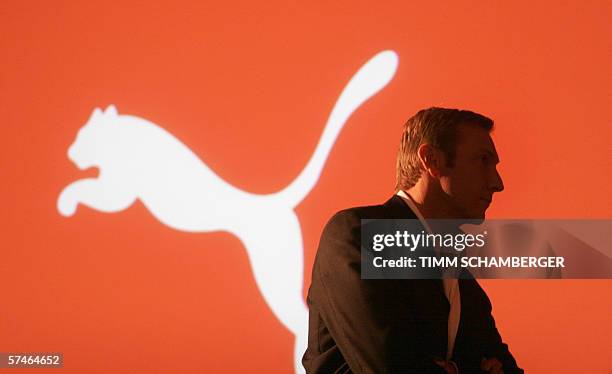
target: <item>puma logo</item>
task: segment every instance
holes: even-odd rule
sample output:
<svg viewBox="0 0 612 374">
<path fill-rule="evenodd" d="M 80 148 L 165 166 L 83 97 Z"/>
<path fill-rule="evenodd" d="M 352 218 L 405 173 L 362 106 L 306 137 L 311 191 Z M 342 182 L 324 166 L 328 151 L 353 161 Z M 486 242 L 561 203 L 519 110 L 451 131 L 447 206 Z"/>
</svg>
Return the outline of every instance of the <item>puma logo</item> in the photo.
<svg viewBox="0 0 612 374">
<path fill-rule="evenodd" d="M 226 231 L 238 236 L 246 249 L 257 285 L 267 304 L 281 323 L 295 335 L 294 362 L 296 372 L 302 372 L 301 358 L 307 346 L 308 312 L 302 296 L 303 280 L 303 246 L 300 223 L 294 209 L 316 185 L 333 145 L 346 121 L 356 109 L 390 82 L 397 68 L 398 56 L 392 51 L 382 51 L 366 62 L 349 81 L 335 104 L 313 155 L 297 178 L 281 191 L 262 195 L 249 193 L 233 186 L 225 181 L 212 170 L 186 146 L 165 129 L 140 117 L 122 114 L 112 105 L 103 111 L 96 107 L 86 124 L 79 130 L 75 142 L 69 147 L 68 157 L 80 170 L 96 166 L 99 170 L 99 177 L 76 180 L 64 188 L 57 201 L 57 208 L 60 214 L 67 217 L 74 215 L 79 204 L 106 213 L 119 212 L 130 207 L 138 198 L 155 218 L 165 225 L 177 230 L 196 233 Z"/>
</svg>

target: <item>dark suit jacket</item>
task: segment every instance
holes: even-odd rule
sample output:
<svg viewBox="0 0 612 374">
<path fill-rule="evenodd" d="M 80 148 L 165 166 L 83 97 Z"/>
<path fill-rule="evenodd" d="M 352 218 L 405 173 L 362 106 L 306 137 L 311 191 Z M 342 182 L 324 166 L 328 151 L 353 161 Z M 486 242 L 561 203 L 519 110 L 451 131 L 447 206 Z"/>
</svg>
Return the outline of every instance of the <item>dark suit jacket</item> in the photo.
<svg viewBox="0 0 612 374">
<path fill-rule="evenodd" d="M 417 219 L 415 215 L 399 196 L 394 196 L 383 205 L 348 209 L 335 214 L 324 229 L 317 253 L 307 300 L 310 309 L 309 322 L 308 348 L 303 357 L 303 365 L 309 373 L 445 373 L 433 361 L 435 357 L 445 358 L 447 349 L 447 326 L 449 307 L 441 279 L 408 280 L 404 279 L 362 280 L 360 276 L 360 219 L 394 218 Z M 491 312 L 491 304 L 486 294 L 474 279 L 460 279 L 461 316 L 452 359 L 458 365 L 460 374 L 481 373 L 480 364 L 483 357 L 495 357 L 502 362 L 505 374 L 522 373 L 497 330 Z"/>
</svg>

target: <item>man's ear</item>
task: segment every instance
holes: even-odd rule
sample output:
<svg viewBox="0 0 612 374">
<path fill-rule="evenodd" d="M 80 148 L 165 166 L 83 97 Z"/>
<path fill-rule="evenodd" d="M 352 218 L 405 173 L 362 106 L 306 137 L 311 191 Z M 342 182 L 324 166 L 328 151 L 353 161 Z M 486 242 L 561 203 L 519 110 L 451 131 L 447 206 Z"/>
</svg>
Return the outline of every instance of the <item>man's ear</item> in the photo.
<svg viewBox="0 0 612 374">
<path fill-rule="evenodd" d="M 419 159 L 424 170 L 431 176 L 435 178 L 440 177 L 442 172 L 442 166 L 445 165 L 445 158 L 443 152 L 439 149 L 429 144 L 422 144 L 419 148 L 417 152 Z"/>
</svg>

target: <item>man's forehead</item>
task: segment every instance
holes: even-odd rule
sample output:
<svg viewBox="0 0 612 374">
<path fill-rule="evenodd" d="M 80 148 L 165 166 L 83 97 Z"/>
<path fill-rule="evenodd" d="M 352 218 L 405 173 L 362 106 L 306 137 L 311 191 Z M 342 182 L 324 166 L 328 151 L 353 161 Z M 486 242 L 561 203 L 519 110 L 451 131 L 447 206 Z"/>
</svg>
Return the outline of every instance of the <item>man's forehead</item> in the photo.
<svg viewBox="0 0 612 374">
<path fill-rule="evenodd" d="M 487 129 L 475 124 L 462 124 L 459 128 L 459 138 L 457 144 L 457 150 L 463 149 L 462 150 L 470 152 L 482 152 L 487 153 L 496 158 L 498 158 L 497 152 L 492 138 L 489 131 Z"/>
</svg>

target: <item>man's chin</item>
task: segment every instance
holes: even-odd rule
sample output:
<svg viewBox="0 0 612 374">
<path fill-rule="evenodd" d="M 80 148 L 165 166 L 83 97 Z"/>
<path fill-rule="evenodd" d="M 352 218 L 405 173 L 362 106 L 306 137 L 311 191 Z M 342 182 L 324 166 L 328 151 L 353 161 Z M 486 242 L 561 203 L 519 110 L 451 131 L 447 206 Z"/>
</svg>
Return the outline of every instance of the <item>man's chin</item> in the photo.
<svg viewBox="0 0 612 374">
<path fill-rule="evenodd" d="M 479 222 L 477 223 L 483 223 L 486 218 L 486 216 L 485 211 L 484 211 L 477 215 L 478 216 L 474 219 Z"/>
<path fill-rule="evenodd" d="M 485 213 L 484 211 L 480 212 L 473 212 L 467 216 L 470 218 L 466 218 L 466 221 L 469 221 L 470 224 L 479 224 L 483 223 L 486 218 Z"/>
<path fill-rule="evenodd" d="M 472 223 L 477 225 L 482 224 L 485 220 L 485 216 L 483 215 L 480 217 L 476 218 L 472 220 Z"/>
<path fill-rule="evenodd" d="M 469 224 L 481 224 L 485 219 L 485 214 L 486 210 L 476 208 L 472 210 L 466 209 L 458 211 L 456 217 L 450 220 L 459 221 Z"/>
</svg>

